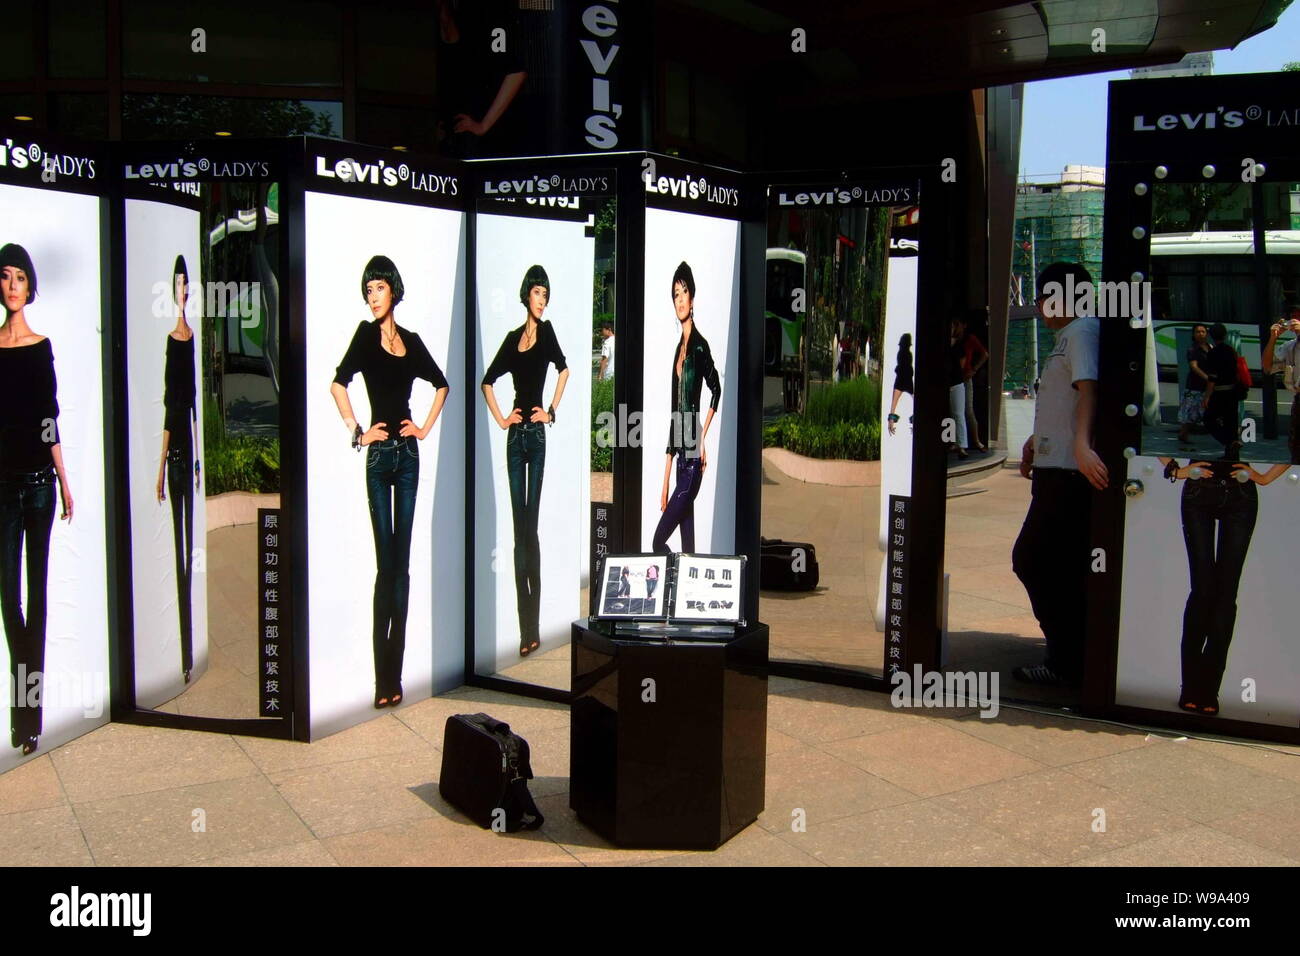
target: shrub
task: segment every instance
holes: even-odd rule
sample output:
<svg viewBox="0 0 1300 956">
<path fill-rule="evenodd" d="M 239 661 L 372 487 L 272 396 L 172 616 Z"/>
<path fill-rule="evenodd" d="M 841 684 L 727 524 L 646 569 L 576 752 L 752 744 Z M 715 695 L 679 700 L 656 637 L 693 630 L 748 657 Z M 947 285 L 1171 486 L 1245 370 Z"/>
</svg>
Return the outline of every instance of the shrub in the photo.
<svg viewBox="0 0 1300 956">
<path fill-rule="evenodd" d="M 786 416 L 764 426 L 764 447 L 783 447 L 797 454 L 821 459 L 878 460 L 880 456 L 880 424 L 873 418 L 865 422 L 838 422 L 827 425 L 811 423 L 797 416 Z"/>
<path fill-rule="evenodd" d="M 591 409 L 591 470 L 597 472 L 612 471 L 612 447 L 601 447 L 598 440 L 599 430 L 599 416 L 603 413 L 614 413 L 614 381 L 593 379 L 592 384 Z"/>
<path fill-rule="evenodd" d="M 809 424 L 832 425 L 838 423 L 862 424 L 879 420 L 881 405 L 881 387 L 879 381 L 869 376 L 862 376 L 846 381 L 810 390 L 804 417 Z"/>
<path fill-rule="evenodd" d="M 255 493 L 278 493 L 280 489 L 280 451 L 278 438 L 243 436 L 219 438 L 205 442 L 206 460 L 203 465 L 206 496 L 212 496 L 235 491 Z"/>
</svg>

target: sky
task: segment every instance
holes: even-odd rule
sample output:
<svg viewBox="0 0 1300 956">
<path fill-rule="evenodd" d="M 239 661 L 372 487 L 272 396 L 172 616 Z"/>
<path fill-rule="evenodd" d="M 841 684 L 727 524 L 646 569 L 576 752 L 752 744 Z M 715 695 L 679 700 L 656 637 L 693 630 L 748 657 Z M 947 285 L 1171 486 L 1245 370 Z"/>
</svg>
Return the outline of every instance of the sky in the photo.
<svg viewBox="0 0 1300 956">
<path fill-rule="evenodd" d="M 1021 146 L 1021 177 L 1034 181 L 1050 181 L 1056 179 L 1067 164 L 1105 165 L 1105 148 L 1107 85 L 1111 79 L 1127 79 L 1129 71 L 1121 71 L 1026 83 Z M 1296 1 L 1282 15 L 1274 27 L 1239 44 L 1234 50 L 1214 50 L 1214 74 L 1226 74 L 1277 71 L 1286 62 L 1300 61 L 1300 0 Z M 1067 126 L 1060 121 L 1066 114 L 1076 119 Z"/>
</svg>

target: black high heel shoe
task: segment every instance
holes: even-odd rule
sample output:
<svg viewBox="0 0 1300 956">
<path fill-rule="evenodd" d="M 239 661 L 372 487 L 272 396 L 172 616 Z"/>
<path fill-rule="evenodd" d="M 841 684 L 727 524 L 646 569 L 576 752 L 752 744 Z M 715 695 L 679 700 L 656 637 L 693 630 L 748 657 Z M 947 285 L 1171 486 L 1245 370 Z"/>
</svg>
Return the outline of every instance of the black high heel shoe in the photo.
<svg viewBox="0 0 1300 956">
<path fill-rule="evenodd" d="M 22 741 L 21 752 L 23 756 L 27 756 L 35 752 L 38 748 L 38 736 L 31 736 Z"/>
<path fill-rule="evenodd" d="M 390 694 L 388 705 L 394 707 L 400 704 L 403 698 L 403 690 L 400 684 L 399 685 L 395 692 Z"/>
<path fill-rule="evenodd" d="M 1190 699 L 1188 691 L 1184 690 L 1181 694 L 1179 699 L 1178 706 L 1181 710 L 1191 713 L 1200 713 L 1201 707 L 1191 699 L 1199 695 L 1192 694 Z"/>
<path fill-rule="evenodd" d="M 1200 706 L 1200 712 L 1205 715 L 1210 716 L 1217 716 L 1219 711 L 1219 704 L 1217 696 L 1210 701 Z"/>
</svg>

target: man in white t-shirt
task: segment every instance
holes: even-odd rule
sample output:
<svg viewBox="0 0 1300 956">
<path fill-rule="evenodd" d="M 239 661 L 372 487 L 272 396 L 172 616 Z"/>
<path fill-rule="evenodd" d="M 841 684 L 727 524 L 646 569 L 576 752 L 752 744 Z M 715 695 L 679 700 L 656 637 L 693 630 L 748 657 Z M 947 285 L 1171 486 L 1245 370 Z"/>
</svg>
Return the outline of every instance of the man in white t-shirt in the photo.
<svg viewBox="0 0 1300 956">
<path fill-rule="evenodd" d="M 1108 471 L 1091 444 L 1097 397 L 1100 324 L 1095 316 L 1075 316 L 1075 304 L 1085 285 L 1092 281 L 1088 271 L 1078 264 L 1053 263 L 1038 276 L 1036 306 L 1056 338 L 1054 348 L 1042 366 L 1036 398 L 1034 432 L 1024 444 L 1019 472 L 1033 482 L 1031 505 L 1012 553 L 1013 569 L 1025 587 L 1047 644 L 1046 663 L 1013 670 L 1016 679 L 1033 683 L 1079 685 L 1082 680 L 1084 642 L 1086 634 L 1086 587 L 1090 561 L 1090 521 L 1093 491 L 1107 488 Z"/>
<path fill-rule="evenodd" d="M 615 339 L 612 321 L 604 321 L 601 327 L 601 335 L 604 340 L 601 349 L 601 358 L 598 377 L 601 380 L 613 379 L 615 368 Z"/>
<path fill-rule="evenodd" d="M 1261 352 L 1263 374 L 1269 376 L 1274 372 L 1276 363 L 1280 363 L 1285 371 L 1285 385 L 1294 395 L 1290 415 L 1289 437 L 1290 464 L 1300 464 L 1300 304 L 1291 309 L 1289 320 L 1280 321 L 1272 326 L 1268 340 Z M 1281 346 L 1276 345 L 1279 336 L 1289 330 L 1297 336 Z"/>
</svg>

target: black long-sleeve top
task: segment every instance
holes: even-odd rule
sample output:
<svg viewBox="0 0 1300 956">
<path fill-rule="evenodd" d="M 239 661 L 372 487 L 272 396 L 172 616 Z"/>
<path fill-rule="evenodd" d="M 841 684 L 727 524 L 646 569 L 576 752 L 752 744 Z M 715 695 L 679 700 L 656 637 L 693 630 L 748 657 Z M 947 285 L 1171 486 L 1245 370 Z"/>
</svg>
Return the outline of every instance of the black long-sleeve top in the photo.
<svg viewBox="0 0 1300 956">
<path fill-rule="evenodd" d="M 164 375 L 164 428 L 169 432 L 168 449 L 192 450 L 192 422 L 196 406 L 195 361 L 195 336 L 182 342 L 169 335 L 167 341 Z"/>
<path fill-rule="evenodd" d="M 547 372 L 547 364 L 554 363 L 557 372 L 565 371 L 567 364 L 550 321 L 542 321 L 539 326 L 536 341 L 532 347 L 522 353 L 518 347 L 528 323 L 508 332 L 482 380 L 482 385 L 492 385 L 506 372 L 512 375 L 515 391 L 512 409 L 519 409 L 525 421 L 529 421 L 533 408 L 547 408 L 542 396 Z"/>
<path fill-rule="evenodd" d="M 682 349 L 682 338 L 673 353 L 672 378 L 672 414 L 670 418 L 669 440 L 666 450 L 667 455 L 684 452 L 694 455 L 699 446 L 703 422 L 700 415 L 701 387 L 707 383 L 711 395 L 710 408 L 716 412 L 720 399 L 720 379 L 708 343 L 697 329 L 693 329 L 688 342 L 680 376 L 677 370 L 677 358 Z"/>
<path fill-rule="evenodd" d="M 412 420 L 409 402 L 413 381 L 418 378 L 429 381 L 436 389 L 448 387 L 447 379 L 417 334 L 397 324 L 396 330 L 406 347 L 406 352 L 401 358 L 386 351 L 381 344 L 382 334 L 379 321 L 362 321 L 358 326 L 347 352 L 337 370 L 334 382 L 346 387 L 358 372 L 362 374 L 371 406 L 371 425 L 384 422 L 390 438 L 397 438 L 402 420 Z"/>
<path fill-rule="evenodd" d="M 900 346 L 897 355 L 895 374 L 894 389 L 910 394 L 914 394 L 914 369 L 910 346 Z"/>
<path fill-rule="evenodd" d="M 57 426 L 59 411 L 52 347 L 48 338 L 32 345 L 0 349 L 0 474 L 29 473 L 39 471 L 52 464 L 52 447 L 60 441 Z"/>
</svg>

